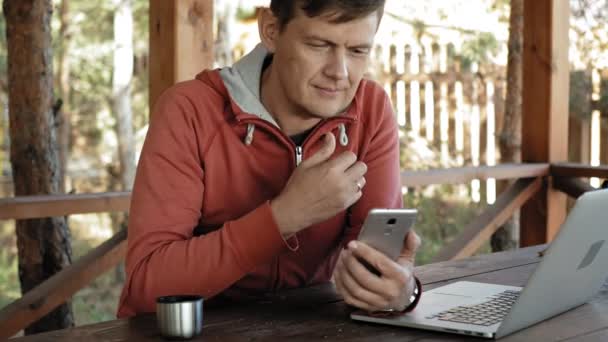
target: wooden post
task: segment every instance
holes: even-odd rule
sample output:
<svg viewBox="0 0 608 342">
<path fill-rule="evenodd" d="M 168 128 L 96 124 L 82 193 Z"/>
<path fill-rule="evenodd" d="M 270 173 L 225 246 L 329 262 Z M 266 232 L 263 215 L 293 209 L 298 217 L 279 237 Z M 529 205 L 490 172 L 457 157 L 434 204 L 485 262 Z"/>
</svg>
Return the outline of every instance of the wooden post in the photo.
<svg viewBox="0 0 608 342">
<path fill-rule="evenodd" d="M 557 162 L 567 160 L 568 134 L 569 63 L 568 58 L 569 2 L 560 0 L 526 0 L 524 6 L 524 54 L 522 102 L 522 162 Z M 543 243 L 551 240 L 557 232 L 566 215 L 566 195 L 549 187 L 533 198 L 521 210 L 521 245 L 526 246 Z"/>
<path fill-rule="evenodd" d="M 152 109 L 156 100 L 164 90 L 178 82 L 194 78 L 196 74 L 206 68 L 211 68 L 213 64 L 213 0 L 150 0 L 150 24 L 149 28 L 150 36 L 150 108 Z"/>
</svg>

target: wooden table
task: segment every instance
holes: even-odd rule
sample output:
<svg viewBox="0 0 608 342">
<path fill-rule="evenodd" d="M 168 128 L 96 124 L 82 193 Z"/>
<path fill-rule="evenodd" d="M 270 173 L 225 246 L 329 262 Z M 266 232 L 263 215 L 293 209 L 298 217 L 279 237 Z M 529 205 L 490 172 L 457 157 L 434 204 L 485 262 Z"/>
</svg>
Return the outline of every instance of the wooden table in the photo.
<svg viewBox="0 0 608 342">
<path fill-rule="evenodd" d="M 336 295 L 331 284 L 309 288 L 293 290 L 263 296 L 257 300 L 231 304 L 215 308 L 205 308 L 203 334 L 196 340 L 207 341 L 234 341 L 257 340 L 279 341 L 288 340 L 324 340 L 328 341 L 345 340 L 368 341 L 429 341 L 482 340 L 469 337 L 351 321 L 348 316 L 349 309 Z M 426 290 L 461 279 L 519 286 L 523 286 L 540 260 L 539 253 L 545 246 L 537 246 L 512 252 L 497 253 L 456 261 L 439 263 L 418 267 L 416 271 Z M 589 303 L 507 337 L 500 341 L 608 341 L 608 285 Z M 145 315 L 131 319 L 117 320 L 10 340 L 15 342 L 57 340 L 74 341 L 163 341 L 157 330 L 155 316 Z"/>
</svg>

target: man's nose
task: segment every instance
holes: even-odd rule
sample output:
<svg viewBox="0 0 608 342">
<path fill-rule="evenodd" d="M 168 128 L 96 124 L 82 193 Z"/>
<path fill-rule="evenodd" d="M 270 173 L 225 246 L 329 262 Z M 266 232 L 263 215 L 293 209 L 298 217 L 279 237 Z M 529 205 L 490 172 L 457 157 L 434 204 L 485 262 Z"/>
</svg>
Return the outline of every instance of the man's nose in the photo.
<svg viewBox="0 0 608 342">
<path fill-rule="evenodd" d="M 331 54 L 330 60 L 326 66 L 325 71 L 326 75 L 334 79 L 344 79 L 348 77 L 348 71 L 346 53 L 337 49 Z"/>
</svg>

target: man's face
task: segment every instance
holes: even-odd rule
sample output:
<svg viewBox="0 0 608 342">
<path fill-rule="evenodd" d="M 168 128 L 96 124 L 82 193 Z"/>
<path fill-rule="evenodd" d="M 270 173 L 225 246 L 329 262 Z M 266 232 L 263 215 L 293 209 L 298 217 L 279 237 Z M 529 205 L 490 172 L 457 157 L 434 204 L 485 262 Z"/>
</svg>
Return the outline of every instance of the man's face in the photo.
<svg viewBox="0 0 608 342">
<path fill-rule="evenodd" d="M 307 118 L 327 118 L 337 115 L 347 108 L 352 101 L 358 86 L 368 66 L 370 52 L 379 21 L 378 13 L 374 12 L 367 16 L 344 23 L 331 23 L 326 15 L 310 18 L 298 9 L 295 16 L 277 37 L 272 67 L 278 76 L 285 99 L 284 103 L 291 113 Z"/>
</svg>

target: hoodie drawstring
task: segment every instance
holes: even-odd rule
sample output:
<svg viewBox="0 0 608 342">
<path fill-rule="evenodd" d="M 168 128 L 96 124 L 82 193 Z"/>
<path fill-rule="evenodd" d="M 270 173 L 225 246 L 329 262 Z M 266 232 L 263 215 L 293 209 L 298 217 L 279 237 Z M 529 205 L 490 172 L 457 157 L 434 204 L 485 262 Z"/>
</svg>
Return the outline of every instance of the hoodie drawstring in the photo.
<svg viewBox="0 0 608 342">
<path fill-rule="evenodd" d="M 249 146 L 250 145 L 252 144 L 253 140 L 253 135 L 255 130 L 255 126 L 253 123 L 249 123 L 247 127 L 247 133 L 244 140 L 245 145 Z"/>
<path fill-rule="evenodd" d="M 340 132 L 340 136 L 339 138 L 341 146 L 345 147 L 346 146 L 348 145 L 349 141 L 346 131 L 346 128 L 344 123 L 341 123 L 339 127 Z"/>
</svg>

